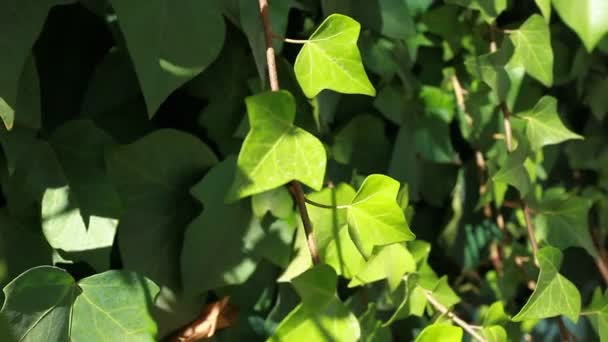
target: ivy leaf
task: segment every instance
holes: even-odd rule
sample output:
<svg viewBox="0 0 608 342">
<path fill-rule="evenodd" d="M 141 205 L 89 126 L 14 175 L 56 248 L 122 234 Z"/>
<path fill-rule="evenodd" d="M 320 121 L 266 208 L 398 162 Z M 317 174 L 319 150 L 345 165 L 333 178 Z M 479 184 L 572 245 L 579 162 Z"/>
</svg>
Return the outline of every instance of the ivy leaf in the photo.
<svg viewBox="0 0 608 342">
<path fill-rule="evenodd" d="M 550 21 L 551 15 L 551 0 L 535 0 L 535 1 L 541 12 L 547 23 L 551 22 Z"/>
<path fill-rule="evenodd" d="M 298 341 L 358 341 L 361 334 L 359 323 L 356 318 L 339 299 L 336 294 L 337 275 L 332 268 L 326 265 L 319 265 L 309 270 L 298 277 L 292 280 L 294 287 L 302 299 L 302 303 L 292 310 L 281 322 L 273 336 L 268 339 L 269 342 L 276 342 L 293 340 Z"/>
<path fill-rule="evenodd" d="M 353 287 L 369 283 L 383 279 L 387 279 L 391 291 L 396 289 L 405 274 L 416 271 L 416 264 L 414 259 L 403 243 L 396 243 L 385 246 L 375 247 L 372 255 L 360 271 L 356 274 L 348 285 L 349 287 Z"/>
<path fill-rule="evenodd" d="M 78 287 L 83 291 L 75 300 L 73 311 L 73 320 L 71 332 L 72 341 L 98 341 L 102 340 L 123 341 L 151 341 L 156 340 L 157 326 L 149 311 L 153 302 L 159 291 L 159 287 L 151 281 L 133 272 L 112 270 L 86 278 L 78 282 Z"/>
<path fill-rule="evenodd" d="M 226 204 L 220 200 L 230 187 L 236 167 L 236 162 L 235 158 L 229 158 L 216 166 L 196 185 L 192 188 L 191 193 L 205 206 L 202 214 L 189 224 L 185 233 L 181 255 L 181 266 L 183 283 L 186 292 L 200 294 L 211 289 L 245 282 L 254 271 L 258 262 L 251 257 L 251 249 L 263 234 L 260 226 L 252 223 L 252 216 L 248 201 L 242 201 L 231 204 Z M 216 257 L 222 254 L 222 258 Z"/>
<path fill-rule="evenodd" d="M 252 196 L 252 209 L 256 217 L 262 217 L 269 211 L 274 217 L 285 219 L 289 217 L 293 212 L 293 198 L 285 187 L 281 187 L 269 191 Z"/>
<path fill-rule="evenodd" d="M 446 324 L 437 323 L 428 326 L 416 337 L 415 342 L 433 342 L 437 341 L 448 342 L 458 342 L 462 341 L 463 333 L 462 328 Z"/>
<path fill-rule="evenodd" d="M 361 330 L 361 342 L 388 342 L 393 341 L 393 338 L 390 327 L 384 326 L 381 321 L 376 318 L 376 313 L 377 311 L 375 303 L 369 303 L 367 310 L 363 315 L 359 317 L 359 322 Z"/>
<path fill-rule="evenodd" d="M 489 23 L 493 22 L 507 7 L 507 0 L 448 0 L 445 2 L 456 4 L 465 7 L 480 11 L 485 21 Z"/>
<path fill-rule="evenodd" d="M 193 0 L 177 2 L 166 0 L 111 0 L 110 2 L 116 13 L 119 25 L 124 35 L 128 50 L 133 60 L 147 106 L 149 118 L 153 116 L 164 100 L 176 89 L 204 70 L 219 54 L 224 42 L 225 34 L 224 20 L 215 4 Z"/>
<path fill-rule="evenodd" d="M 374 246 L 384 245 L 412 240 L 416 237 L 411 231 L 405 219 L 403 212 L 396 201 L 400 186 L 397 181 L 387 176 L 376 174 L 366 178 L 347 209 L 347 218 L 350 236 L 359 250 L 365 257 L 369 257 Z"/>
<path fill-rule="evenodd" d="M 179 278 L 179 248 L 181 248 L 184 228 L 195 214 L 195 205 L 188 193 L 190 186 L 201 177 L 203 173 L 217 162 L 215 155 L 203 142 L 188 134 L 170 129 L 162 129 L 150 134 L 131 144 L 117 147 L 106 151 L 106 161 L 109 175 L 119 192 L 124 204 L 124 212 L 121 216 L 118 232 L 119 247 L 125 267 L 141 272 L 162 285 L 176 285 Z"/>
<path fill-rule="evenodd" d="M 495 182 L 499 182 L 511 185 L 518 189 L 522 196 L 525 196 L 528 192 L 531 186 L 531 181 L 527 170 L 524 165 L 524 163 L 528 155 L 528 148 L 522 142 L 515 152 L 509 154 L 504 166 L 497 171 L 491 179 Z"/>
<path fill-rule="evenodd" d="M 547 87 L 551 86 L 553 82 L 553 52 L 551 46 L 551 40 L 549 27 L 545 20 L 539 15 L 533 15 L 521 25 L 519 29 L 510 34 L 510 38 L 515 48 L 515 57 L 518 62 L 522 64 L 528 73 Z"/>
<path fill-rule="evenodd" d="M 608 341 L 608 293 L 602 293 L 601 289 L 597 288 L 593 295 L 591 302 L 589 306 L 586 310 L 586 315 L 591 322 L 600 339 L 601 342 Z"/>
<path fill-rule="evenodd" d="M 535 210 L 536 232 L 540 240 L 544 240 L 552 246 L 556 247 L 563 250 L 569 247 L 580 247 L 585 249 L 592 257 L 596 257 L 598 253 L 590 235 L 588 223 L 588 216 L 591 205 L 590 201 L 584 198 L 568 194 L 563 191 L 554 191 L 562 189 L 557 188 L 546 191 L 543 199 Z"/>
<path fill-rule="evenodd" d="M 0 5 L 0 41 L 0 51 L 4 51 L 2 64 L 0 66 L 0 118 L 8 130 L 12 129 L 15 119 L 15 111 L 17 107 L 20 80 L 23 76 L 24 68 L 31 53 L 32 48 L 43 28 L 48 12 L 52 7 L 73 2 L 68 0 L 7 0 Z"/>
<path fill-rule="evenodd" d="M 539 100 L 532 110 L 517 115 L 526 121 L 526 135 L 533 150 L 537 150 L 543 146 L 555 144 L 572 139 L 583 139 L 583 137 L 568 130 L 561 121 L 557 112 L 557 100 L 549 96 L 545 96 Z"/>
<path fill-rule="evenodd" d="M 576 32 L 583 42 L 588 52 L 591 52 L 608 31 L 608 6 L 604 0 L 582 0 L 578 1 L 562 0 L 552 0 L 553 5 L 559 15 L 566 24 Z"/>
<path fill-rule="evenodd" d="M 508 341 L 507 334 L 506 330 L 501 326 L 490 326 L 488 327 L 484 327 L 482 331 L 483 336 L 487 339 L 488 342 L 506 342 Z"/>
<path fill-rule="evenodd" d="M 70 327 L 69 322 L 72 315 L 71 307 L 79 291 L 74 280 L 70 274 L 59 268 L 47 266 L 31 268 L 10 282 L 3 290 L 6 298 L 1 311 L 6 317 L 14 336 L 20 341 L 24 340 L 35 341 L 70 341 Z"/>
<path fill-rule="evenodd" d="M 15 336 L 20 340 L 35 341 L 89 341 L 106 340 L 153 341 L 157 331 L 156 324 L 147 310 L 160 290 L 157 286 L 147 279 L 131 272 L 121 271 L 109 271 L 83 279 L 77 284 L 70 274 L 59 268 L 48 266 L 42 266 L 27 270 L 4 288 L 6 299 L 1 312 L 7 319 Z"/>
<path fill-rule="evenodd" d="M 321 142 L 315 137 L 306 131 L 293 125 L 295 114 L 295 101 L 292 95 L 286 91 L 268 92 L 246 98 L 246 103 L 251 129 L 246 138 L 239 154 L 237 171 L 232 188 L 228 196 L 228 200 L 234 200 L 273 189 L 283 185 L 293 180 L 297 180 L 316 190 L 321 188 L 325 172 L 326 160 L 325 150 Z"/>
<path fill-rule="evenodd" d="M 360 24 L 351 18 L 340 14 L 333 14 L 326 18 L 305 43 L 298 55 L 294 66 L 297 79 L 302 88 L 305 95 L 310 98 L 315 97 L 322 89 L 329 89 L 342 93 L 375 96 L 376 92 L 365 72 L 357 45 L 357 41 L 360 31 Z"/>
<path fill-rule="evenodd" d="M 563 259 L 562 253 L 558 249 L 548 246 L 538 250 L 537 257 L 539 264 L 540 272 L 536 288 L 524 306 L 512 320 L 516 322 L 534 319 L 542 319 L 560 315 L 563 315 L 576 323 L 578 320 L 581 307 L 581 297 L 579 292 L 573 284 L 559 273 L 559 269 Z"/>
</svg>

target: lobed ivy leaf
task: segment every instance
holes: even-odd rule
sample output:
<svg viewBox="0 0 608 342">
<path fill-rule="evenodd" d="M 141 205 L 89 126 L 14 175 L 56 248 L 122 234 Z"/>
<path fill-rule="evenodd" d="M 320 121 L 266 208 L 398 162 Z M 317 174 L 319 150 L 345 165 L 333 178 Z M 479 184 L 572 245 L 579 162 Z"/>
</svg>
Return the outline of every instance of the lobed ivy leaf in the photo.
<svg viewBox="0 0 608 342">
<path fill-rule="evenodd" d="M 448 342 L 458 342 L 462 341 L 463 335 L 463 329 L 459 327 L 454 326 L 447 324 L 437 323 L 428 326 L 422 330 L 422 332 L 416 337 L 415 342 L 433 342 L 437 341 Z"/>
<path fill-rule="evenodd" d="M 538 6 L 541 12 L 547 23 L 549 23 L 551 16 L 551 0 L 535 0 L 536 5 Z"/>
<path fill-rule="evenodd" d="M 507 333 L 505 329 L 501 326 L 487 326 L 489 327 L 484 327 L 482 331 L 482 335 L 486 338 L 488 342 L 507 342 L 508 340 Z"/>
<path fill-rule="evenodd" d="M 594 244 L 589 230 L 588 219 L 589 211 L 591 207 L 591 202 L 584 198 L 565 193 L 558 188 L 547 190 L 535 211 L 536 232 L 540 240 L 544 240 L 552 246 L 556 247 L 563 250 L 569 247 L 580 247 L 584 249 L 593 257 L 597 257 L 598 252 Z"/>
<path fill-rule="evenodd" d="M 375 247 L 372 255 L 355 275 L 348 285 L 349 287 L 353 287 L 371 283 L 383 279 L 387 279 L 391 291 L 396 289 L 405 274 L 416 271 L 416 264 L 413 257 L 406 247 L 404 243 L 396 243 L 388 245 Z"/>
<path fill-rule="evenodd" d="M 400 185 L 396 180 L 384 175 L 374 174 L 366 178 L 347 209 L 347 218 L 350 236 L 362 255 L 369 258 L 374 246 L 384 245 L 412 240 L 416 237 L 411 231 L 406 221 L 402 210 L 396 200 Z"/>
<path fill-rule="evenodd" d="M 536 256 L 539 263 L 540 272 L 536 288 L 526 303 L 518 313 L 511 319 L 516 322 L 535 319 L 542 319 L 560 315 L 567 317 L 574 322 L 578 321 L 579 315 L 581 308 L 581 297 L 579 292 L 573 284 L 559 273 L 559 269 L 562 263 L 563 257 L 562 253 L 556 248 L 548 246 L 539 250 Z"/>
<path fill-rule="evenodd" d="M 285 184 L 293 180 L 297 180 L 316 190 L 320 190 L 324 178 L 326 162 L 326 154 L 323 145 L 316 137 L 304 130 L 293 125 L 295 114 L 295 101 L 292 95 L 286 91 L 267 92 L 246 98 L 246 103 L 251 129 L 244 141 L 238 158 L 237 169 L 234 182 L 228 196 L 228 200 L 234 200 L 273 189 Z"/>
<path fill-rule="evenodd" d="M 229 158 L 217 165 L 197 184 L 192 188 L 191 192 L 204 206 L 203 212 L 186 227 L 181 255 L 181 270 L 184 288 L 187 293 L 201 294 L 211 289 L 242 283 L 246 281 L 256 268 L 257 262 L 252 256 L 251 250 L 257 241 L 263 234 L 260 226 L 252 222 L 252 214 L 247 201 L 242 201 L 231 204 L 226 204 L 220 200 L 230 187 L 236 167 L 236 162 L 235 158 Z"/>
<path fill-rule="evenodd" d="M 251 206 L 256 217 L 263 217 L 268 211 L 275 217 L 285 219 L 289 217 L 293 212 L 293 206 L 294 204 L 293 199 L 288 190 L 284 187 L 269 190 L 269 191 L 252 196 Z"/>
<path fill-rule="evenodd" d="M 167 0 L 111 0 L 110 2 L 116 13 L 119 25 L 125 38 L 127 48 L 133 61 L 146 103 L 149 117 L 153 116 L 164 100 L 176 89 L 194 77 L 211 64 L 219 54 L 224 42 L 225 34 L 225 24 L 216 4 L 194 0 L 187 0 L 178 2 Z"/>
<path fill-rule="evenodd" d="M 337 275 L 332 268 L 326 265 L 318 265 L 292 280 L 294 287 L 302 299 L 302 303 L 294 308 L 281 322 L 274 334 L 267 340 L 271 342 L 290 341 L 342 341 L 346 342 L 359 340 L 361 332 L 358 320 L 340 300 L 336 294 Z"/>
<path fill-rule="evenodd" d="M 141 272 L 155 281 L 164 285 L 176 286 L 179 282 L 179 249 L 181 248 L 184 228 L 195 214 L 195 204 L 188 193 L 189 188 L 199 179 L 205 171 L 218 162 L 210 148 L 192 135 L 171 129 L 161 129 L 147 135 L 131 144 L 116 147 L 105 152 L 109 176 L 118 190 L 124 205 L 124 211 L 120 218 L 118 233 L 119 246 L 125 267 Z"/>
<path fill-rule="evenodd" d="M 68 0 L 6 0 L 0 6 L 0 42 L 0 51 L 3 51 L 2 63 L 0 65 L 0 118 L 9 131 L 14 124 L 18 99 L 19 84 L 26 64 L 31 53 L 32 48 L 43 28 L 47 15 L 51 8 L 55 6 L 75 2 Z"/>
<path fill-rule="evenodd" d="M 564 141 L 574 139 L 583 139 L 583 137 L 577 134 L 572 132 L 564 126 L 559 117 L 557 110 L 557 100 L 549 96 L 543 96 L 533 109 L 527 112 L 517 115 L 526 121 L 526 126 L 525 131 L 532 150 L 537 150 L 544 146 L 548 145 L 557 144 Z"/>
<path fill-rule="evenodd" d="M 526 72 L 546 86 L 551 86 L 553 82 L 553 61 L 554 57 L 551 45 L 551 38 L 548 23 L 539 15 L 531 15 L 519 28 L 510 34 L 510 38 L 515 48 L 514 58 L 525 68 Z"/>
<path fill-rule="evenodd" d="M 310 98 L 315 97 L 322 89 L 329 89 L 342 93 L 375 96 L 376 92 L 365 72 L 357 45 L 357 41 L 360 31 L 360 24 L 350 17 L 338 14 L 333 14 L 326 18 L 304 44 L 296 59 L 294 68 L 298 82 L 302 88 L 305 95 Z"/>
<path fill-rule="evenodd" d="M 526 195 L 530 189 L 531 185 L 530 175 L 524 165 L 524 163 L 528 155 L 528 148 L 525 144 L 521 144 L 514 152 L 509 154 L 503 167 L 498 170 L 493 176 L 492 179 L 494 182 L 505 183 L 513 186 L 518 189 L 522 197 Z"/>
<path fill-rule="evenodd" d="M 601 289 L 597 288 L 594 292 L 589 307 L 585 310 L 586 316 L 591 322 L 601 342 L 605 342 L 608 341 L 608 293 L 602 293 Z"/>
<path fill-rule="evenodd" d="M 591 52 L 608 31 L 608 3 L 603 0 L 581 0 L 577 1 L 565 0 L 552 0 L 552 4 L 563 21 L 578 34 L 588 52 Z"/>
<path fill-rule="evenodd" d="M 6 299 L 1 312 L 7 319 L 14 335 L 21 341 L 127 341 L 154 341 L 157 330 L 156 325 L 149 312 L 150 305 L 159 291 L 158 287 L 149 280 L 134 273 L 125 271 L 109 271 L 83 279 L 77 283 L 71 275 L 60 268 L 48 266 L 31 268 L 16 278 L 4 288 Z"/>
<path fill-rule="evenodd" d="M 364 314 L 359 317 L 359 323 L 361 331 L 361 335 L 360 342 L 390 342 L 394 340 L 392 334 L 390 327 L 384 326 L 381 321 L 376 318 L 377 314 L 377 309 L 375 303 L 369 303 L 367 310 Z"/>
</svg>

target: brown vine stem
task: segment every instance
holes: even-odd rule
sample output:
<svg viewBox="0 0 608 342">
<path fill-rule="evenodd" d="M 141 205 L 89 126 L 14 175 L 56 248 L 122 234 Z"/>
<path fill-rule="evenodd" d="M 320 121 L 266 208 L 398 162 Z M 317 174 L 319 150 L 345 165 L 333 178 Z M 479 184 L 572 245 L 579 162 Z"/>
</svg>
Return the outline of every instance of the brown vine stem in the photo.
<svg viewBox="0 0 608 342">
<path fill-rule="evenodd" d="M 608 262 L 607 264 L 608 254 L 604 246 L 599 229 L 593 228 L 591 232 L 594 243 L 598 251 L 597 257 L 595 258 L 596 264 L 606 284 L 608 284 Z"/>
<path fill-rule="evenodd" d="M 487 340 L 476 331 L 474 327 L 459 317 L 442 304 L 433 296 L 431 291 L 425 289 L 425 295 L 430 304 L 438 311 L 452 320 L 456 324 L 462 328 L 473 337 L 476 341 L 481 342 L 487 342 Z"/>
<path fill-rule="evenodd" d="M 280 91 L 275 56 L 275 52 L 272 41 L 273 37 L 269 12 L 268 0 L 258 0 L 259 6 L 259 10 L 261 17 L 265 35 L 266 51 L 268 73 L 270 86 L 272 91 Z M 301 184 L 294 180 L 289 185 L 289 189 L 297 205 L 305 231 L 308 248 L 310 252 L 312 260 L 315 265 L 319 263 L 320 259 L 313 233 L 313 227 L 309 217 L 305 202 L 305 198 Z"/>
</svg>

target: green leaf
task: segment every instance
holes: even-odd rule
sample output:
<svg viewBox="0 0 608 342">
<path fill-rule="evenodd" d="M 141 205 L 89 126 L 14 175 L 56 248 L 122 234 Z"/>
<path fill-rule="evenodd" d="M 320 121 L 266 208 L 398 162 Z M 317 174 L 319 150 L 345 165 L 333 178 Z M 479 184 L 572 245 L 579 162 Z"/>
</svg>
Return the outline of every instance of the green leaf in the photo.
<svg viewBox="0 0 608 342">
<path fill-rule="evenodd" d="M 507 334 L 506 330 L 503 327 L 499 326 L 491 326 L 487 327 L 484 327 L 482 331 L 483 336 L 487 339 L 488 342 L 506 342 L 508 341 Z"/>
<path fill-rule="evenodd" d="M 205 69 L 218 56 L 224 42 L 225 32 L 225 23 L 216 5 L 193 0 L 178 2 L 163 0 L 141 0 L 137 1 L 125 0 L 111 0 L 110 2 L 116 13 L 120 27 L 125 38 L 127 47 L 135 66 L 140 84 L 146 101 L 149 117 L 153 116 L 164 100 L 176 89 Z"/>
<path fill-rule="evenodd" d="M 463 333 L 462 328 L 445 324 L 438 323 L 427 326 L 416 338 L 414 342 L 433 342 L 437 341 L 448 342 L 458 342 L 462 341 Z"/>
<path fill-rule="evenodd" d="M 375 96 L 376 92 L 369 80 L 364 70 L 357 44 L 360 29 L 360 25 L 354 20 L 346 16 L 338 14 L 333 14 L 328 17 L 323 22 L 304 44 L 296 59 L 295 68 L 296 77 L 306 96 L 310 98 L 315 97 L 322 89 L 330 89 L 338 92 L 350 94 L 361 94 Z"/>
<path fill-rule="evenodd" d="M 369 257 L 374 246 L 384 245 L 412 240 L 416 237 L 411 231 L 405 219 L 403 212 L 396 201 L 400 186 L 397 181 L 387 176 L 377 174 L 368 176 L 363 183 L 350 204 L 347 211 L 347 218 L 350 235 L 358 249 L 365 257 Z"/>
<path fill-rule="evenodd" d="M 551 22 L 550 21 L 551 15 L 551 0 L 535 0 L 535 1 L 541 12 L 547 23 Z"/>
<path fill-rule="evenodd" d="M 546 21 L 540 15 L 533 15 L 521 25 L 519 29 L 512 32 L 509 37 L 512 41 L 515 48 L 515 53 L 514 58 L 523 65 L 527 73 L 548 87 L 552 85 L 553 81 L 553 54 L 549 27 Z"/>
<path fill-rule="evenodd" d="M 503 167 L 501 168 L 493 175 L 492 180 L 495 182 L 505 183 L 513 186 L 518 189 L 522 197 L 526 195 L 530 189 L 531 185 L 530 177 L 527 170 L 524 166 L 524 163 L 528 155 L 528 148 L 523 144 L 521 144 L 514 152 L 509 154 Z"/>
<path fill-rule="evenodd" d="M 583 139 L 583 137 L 570 131 L 564 126 L 559 117 L 557 110 L 557 100 L 549 96 L 545 96 L 539 100 L 532 110 L 527 112 L 518 114 L 519 117 L 523 118 L 526 122 L 526 135 L 533 150 L 537 150 L 542 147 L 548 145 L 557 144 L 564 141 L 572 139 Z"/>
<path fill-rule="evenodd" d="M 47 266 L 43 266 L 30 269 L 15 279 L 4 288 L 6 299 L 1 312 L 8 320 L 14 334 L 20 341 L 103 341 L 107 340 L 120 341 L 154 341 L 157 329 L 155 323 L 148 311 L 159 289 L 154 283 L 132 272 L 120 271 L 109 271 L 83 279 L 77 285 L 70 274 L 59 268 Z"/>
<path fill-rule="evenodd" d="M 292 95 L 286 91 L 268 92 L 246 98 L 247 108 L 251 129 L 246 138 L 239 154 L 237 170 L 232 188 L 228 196 L 229 200 L 234 200 L 273 189 L 293 180 L 297 180 L 316 190 L 321 188 L 325 172 L 326 158 L 325 150 L 321 142 L 314 136 L 302 129 L 293 125 L 295 114 L 295 101 Z"/>
<path fill-rule="evenodd" d="M 388 342 L 393 341 L 393 337 L 391 331 L 389 327 L 383 326 L 382 322 L 377 319 L 376 314 L 377 309 L 374 303 L 369 303 L 367 311 L 363 315 L 359 317 L 359 322 L 361 330 L 361 342 Z"/>
<path fill-rule="evenodd" d="M 182 132 L 170 129 L 160 129 L 131 144 L 117 147 L 107 151 L 106 159 L 109 175 L 120 193 L 124 206 L 124 212 L 120 219 L 118 237 L 121 254 L 125 267 L 141 272 L 162 285 L 175 285 L 179 278 L 179 248 L 181 248 L 184 228 L 195 214 L 195 205 L 188 193 L 189 188 L 200 178 L 203 173 L 218 161 L 209 147 L 193 136 Z"/>
<path fill-rule="evenodd" d="M 601 342 L 605 342 L 608 341 L 608 293 L 602 293 L 601 289 L 597 288 L 594 292 L 591 302 L 589 306 L 585 311 L 586 317 L 590 320 L 592 324 L 594 329 L 599 337 Z"/>
<path fill-rule="evenodd" d="M 12 129 L 16 116 L 22 113 L 16 112 L 18 100 L 18 93 L 20 89 L 20 81 L 24 76 L 24 68 L 31 53 L 32 48 L 42 30 L 48 13 L 51 8 L 57 5 L 72 3 L 74 1 L 64 0 L 9 0 L 3 2 L 0 6 L 0 47 L 0 51 L 4 51 L 2 64 L 0 66 L 0 118 L 8 130 Z"/>
<path fill-rule="evenodd" d="M 592 113 L 597 120 L 601 122 L 604 118 L 608 112 L 608 98 L 604 95 L 608 93 L 608 78 L 602 78 L 590 83 L 587 88 L 587 94 L 585 97 L 584 101 L 591 109 Z"/>
<path fill-rule="evenodd" d="M 575 31 L 583 42 L 588 52 L 591 52 L 608 31 L 608 7 L 604 0 L 581 0 L 577 1 L 563 0 L 552 0 L 553 5 L 559 15 L 566 24 Z"/>
<path fill-rule="evenodd" d="M 231 204 L 226 204 L 221 200 L 231 184 L 236 167 L 236 162 L 235 158 L 229 158 L 216 166 L 196 185 L 192 188 L 191 193 L 205 206 L 202 214 L 189 224 L 185 233 L 181 255 L 181 268 L 184 287 L 187 293 L 202 294 L 208 290 L 234 284 L 240 284 L 246 281 L 256 268 L 257 261 L 252 258 L 251 250 L 263 234 L 260 226 L 254 223 L 248 201 L 242 201 Z"/>
<path fill-rule="evenodd" d="M 348 286 L 353 287 L 377 281 L 383 279 L 387 279 L 391 291 L 396 289 L 405 274 L 416 271 L 416 264 L 413 257 L 402 242 L 374 248 L 374 252 L 361 269 L 352 279 Z"/>
<path fill-rule="evenodd" d="M 275 217 L 284 219 L 290 216 L 293 212 L 293 200 L 288 190 L 284 187 L 274 189 L 252 196 L 252 209 L 256 217 L 263 217 L 268 211 Z"/>
<path fill-rule="evenodd" d="M 560 315 L 563 315 L 574 322 L 578 321 L 579 315 L 581 308 L 581 297 L 579 292 L 573 284 L 559 273 L 559 269 L 561 265 L 563 257 L 562 253 L 556 248 L 548 246 L 539 250 L 536 256 L 539 263 L 540 272 L 536 287 L 533 293 L 519 313 L 513 317 L 513 321 L 521 321 L 535 319 L 542 319 Z"/>
<path fill-rule="evenodd" d="M 555 191 L 547 190 L 543 199 L 535 210 L 535 231 L 539 240 L 544 240 L 552 246 L 556 247 L 563 250 L 569 247 L 579 247 L 583 248 L 593 257 L 597 257 L 598 253 L 590 234 L 588 222 L 588 216 L 591 206 L 591 202 L 584 198 L 568 194 L 562 191 Z"/>
<path fill-rule="evenodd" d="M 80 280 L 78 286 L 82 291 L 75 301 L 73 309 L 73 319 L 70 338 L 74 341 L 156 341 L 157 326 L 149 312 L 152 304 L 159 291 L 159 287 L 149 280 L 133 272 L 119 271 L 109 271 Z"/>
<path fill-rule="evenodd" d="M 16 278 L 4 288 L 5 300 L 1 312 L 7 319 L 14 336 L 20 341 L 70 341 L 70 318 L 72 314 L 72 305 L 79 291 L 72 276 L 63 270 L 55 267 L 42 266 L 30 269 Z"/>
<path fill-rule="evenodd" d="M 293 280 L 293 285 L 302 299 L 302 303 L 292 310 L 282 321 L 274 334 L 267 341 L 301 341 L 320 342 L 329 340 L 346 342 L 359 340 L 361 333 L 359 324 L 356 318 L 339 299 L 336 294 L 337 275 L 332 268 L 326 265 L 319 265 L 309 270 Z"/>
<path fill-rule="evenodd" d="M 460 297 L 459 297 L 449 285 L 447 276 L 442 276 L 437 282 L 432 290 L 432 294 L 435 299 L 443 305 L 448 308 L 452 307 L 461 301 Z"/>
</svg>

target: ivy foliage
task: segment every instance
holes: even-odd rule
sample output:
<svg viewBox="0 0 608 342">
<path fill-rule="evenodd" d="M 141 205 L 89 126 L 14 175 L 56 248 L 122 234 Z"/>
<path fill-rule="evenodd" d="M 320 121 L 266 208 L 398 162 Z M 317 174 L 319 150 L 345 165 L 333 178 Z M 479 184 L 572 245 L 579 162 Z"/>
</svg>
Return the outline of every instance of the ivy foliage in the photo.
<svg viewBox="0 0 608 342">
<path fill-rule="evenodd" d="M 0 341 L 191 341 L 208 338 L 218 341 L 504 341 L 568 339 L 608 341 L 608 254 L 605 247 L 608 229 L 608 6 L 604 0 L 268 0 L 183 0 L 5 0 L 0 6 L 0 282 L 3 288 L 0 322 Z"/>
</svg>

